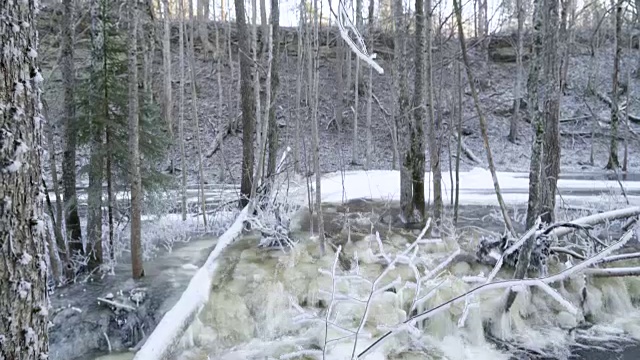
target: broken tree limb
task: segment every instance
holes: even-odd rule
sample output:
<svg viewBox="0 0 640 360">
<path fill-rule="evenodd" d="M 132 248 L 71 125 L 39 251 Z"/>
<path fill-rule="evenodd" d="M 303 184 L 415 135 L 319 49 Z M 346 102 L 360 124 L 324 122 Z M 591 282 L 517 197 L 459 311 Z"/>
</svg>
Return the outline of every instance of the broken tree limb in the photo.
<svg viewBox="0 0 640 360">
<path fill-rule="evenodd" d="M 634 231 L 637 231 L 637 226 L 625 232 L 620 239 L 594 256 L 580 263 L 548 277 L 535 279 L 509 280 L 492 282 L 480 285 L 465 293 L 459 295 L 430 309 L 409 318 L 400 324 L 376 339 L 366 348 L 358 354 L 357 358 L 360 359 L 380 345 L 386 338 L 401 331 L 406 331 L 407 327 L 415 326 L 416 323 L 423 321 L 451 308 L 455 304 L 465 301 L 471 295 L 478 294 L 488 290 L 507 289 L 515 287 L 526 287 L 537 286 L 548 292 L 549 288 L 546 285 L 562 281 L 578 273 L 588 272 L 595 273 L 590 267 L 605 258 L 613 252 L 623 247 L 633 236 Z M 563 305 L 567 305 L 564 299 L 558 293 L 550 294 L 554 299 L 562 302 Z M 630 274 L 639 269 L 626 268 L 626 272 L 618 270 L 621 275 Z M 608 269 L 598 269 L 601 270 L 609 270 L 610 273 L 616 273 L 615 267 Z"/>
<path fill-rule="evenodd" d="M 378 97 L 374 94 L 372 94 L 372 96 L 376 103 L 386 116 L 391 116 L 391 115 L 388 110 L 384 107 Z"/>
<path fill-rule="evenodd" d="M 465 141 L 461 139 L 460 143 L 462 152 L 465 154 L 468 159 L 474 162 L 479 164 L 483 162 L 469 149 L 468 148 L 464 142 Z M 457 136 L 456 134 L 452 134 L 455 140 L 458 141 Z"/>
<path fill-rule="evenodd" d="M 236 118 L 232 118 L 224 124 L 219 128 L 209 151 L 205 156 L 207 158 L 211 158 L 218 150 L 221 144 L 230 133 L 233 128 L 236 122 Z"/>
<path fill-rule="evenodd" d="M 112 306 L 119 309 L 124 309 L 130 311 L 134 311 L 137 309 L 127 304 L 121 303 L 103 298 L 99 297 L 98 296 L 97 300 L 102 303 Z"/>
<path fill-rule="evenodd" d="M 612 103 L 610 99 L 606 95 L 596 91 L 596 95 L 601 101 L 605 102 L 610 108 L 612 105 Z M 635 115 L 631 114 L 627 114 L 629 120 L 636 123 L 640 123 L 640 116 Z M 619 109 L 622 110 L 622 109 L 623 108 Z"/>
<path fill-rule="evenodd" d="M 587 269 L 585 272 L 586 275 L 597 277 L 615 277 L 636 276 L 640 276 L 640 267 L 622 267 L 618 268 L 601 268 Z"/>
<path fill-rule="evenodd" d="M 636 206 L 622 209 L 605 212 L 577 219 L 569 223 L 583 226 L 599 224 L 608 221 L 623 219 L 640 215 L 640 207 Z M 569 234 L 577 229 L 567 227 L 555 228 L 551 234 L 557 237 L 560 237 Z"/>
</svg>

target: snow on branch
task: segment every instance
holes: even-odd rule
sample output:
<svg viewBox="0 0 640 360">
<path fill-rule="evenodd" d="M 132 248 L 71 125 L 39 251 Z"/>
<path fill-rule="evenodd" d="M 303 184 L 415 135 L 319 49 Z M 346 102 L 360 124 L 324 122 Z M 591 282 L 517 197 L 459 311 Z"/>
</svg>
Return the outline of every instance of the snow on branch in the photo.
<svg viewBox="0 0 640 360">
<path fill-rule="evenodd" d="M 338 14 L 335 13 L 341 36 L 356 55 L 358 57 L 368 64 L 380 74 L 384 73 L 383 68 L 374 61 L 376 54 L 369 54 L 362 36 L 356 27 L 350 19 L 344 5 L 343 1 L 339 1 L 338 10 Z M 349 29 L 353 32 L 358 44 L 357 46 L 349 35 Z"/>
<path fill-rule="evenodd" d="M 378 338 L 364 350 L 358 354 L 357 358 L 361 358 L 371 352 L 387 338 L 392 335 L 398 332 L 406 329 L 406 325 L 413 326 L 417 323 L 432 317 L 450 308 L 454 305 L 463 301 L 468 302 L 469 297 L 489 290 L 506 289 L 516 287 L 526 287 L 535 286 L 539 287 L 566 308 L 570 313 L 577 314 L 577 309 L 557 292 L 548 285 L 555 283 L 566 279 L 575 274 L 583 272 L 605 276 L 613 276 L 617 273 L 622 276 L 640 273 L 640 268 L 629 268 L 587 269 L 596 264 L 604 259 L 612 253 L 622 248 L 633 236 L 634 232 L 640 235 L 637 223 L 633 228 L 625 232 L 620 239 L 590 258 L 574 266 L 568 268 L 554 275 L 536 279 L 508 280 L 485 283 L 478 286 L 465 293 L 461 294 L 428 310 L 414 316 L 408 319 L 394 329 L 387 332 Z M 613 215 L 622 217 L 623 212 L 617 212 Z M 595 219 L 606 218 L 602 213 L 600 217 Z M 625 208 L 627 215 L 631 210 Z"/>
<path fill-rule="evenodd" d="M 622 209 L 605 212 L 581 218 L 569 223 L 583 226 L 590 225 L 594 225 L 608 221 L 622 219 L 636 216 L 640 215 L 640 207 L 636 206 Z M 552 233 L 554 236 L 559 237 L 566 235 L 574 231 L 574 228 L 565 227 L 555 228 Z"/>
<path fill-rule="evenodd" d="M 193 277 L 178 301 L 165 315 L 139 351 L 135 355 L 134 360 L 153 360 L 166 358 L 170 355 L 172 348 L 180 339 L 199 312 L 209 299 L 212 281 L 219 265 L 218 259 L 224 250 L 241 235 L 244 223 L 248 216 L 248 204 L 240 213 L 235 221 L 225 233 L 220 236 L 216 245 L 204 264 Z"/>
</svg>

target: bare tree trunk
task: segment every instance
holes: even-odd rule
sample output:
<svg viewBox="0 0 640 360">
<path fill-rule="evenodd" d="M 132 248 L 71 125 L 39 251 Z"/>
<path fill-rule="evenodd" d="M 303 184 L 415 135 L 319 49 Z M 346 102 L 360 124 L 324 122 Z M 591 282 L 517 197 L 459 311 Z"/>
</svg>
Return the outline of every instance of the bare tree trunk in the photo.
<svg viewBox="0 0 640 360">
<path fill-rule="evenodd" d="M 353 122 L 352 145 L 352 154 L 351 165 L 358 165 L 358 126 L 359 104 L 359 85 L 360 63 L 360 58 L 356 57 L 355 87 L 354 96 L 355 96 L 354 105 L 354 118 Z"/>
<path fill-rule="evenodd" d="M 510 124 L 510 131 L 508 136 L 508 140 L 513 143 L 516 143 L 518 139 L 518 124 L 520 120 L 521 95 L 523 76 L 523 65 L 522 61 L 523 47 L 524 15 L 525 17 L 522 0 L 517 0 L 516 4 L 517 12 L 517 33 L 516 56 L 517 69 L 516 70 L 516 81 L 514 95 L 515 97 L 513 115 Z"/>
<path fill-rule="evenodd" d="M 407 53 L 406 46 L 406 34 L 407 26 L 404 20 L 403 0 L 393 0 L 394 26 L 394 58 L 393 65 L 394 91 L 397 95 L 397 105 L 395 108 L 394 119 L 398 132 L 398 147 L 401 158 L 400 175 L 400 194 L 401 219 L 404 223 L 413 221 L 414 216 L 413 205 L 412 169 L 409 160 L 411 152 L 411 143 L 408 136 L 411 121 L 409 117 L 410 106 L 407 86 L 408 86 L 407 72 L 405 62 Z"/>
<path fill-rule="evenodd" d="M 415 79 L 413 103 L 413 113 L 414 121 L 410 133 L 411 148 L 409 160 L 412 170 L 413 201 L 414 211 L 419 218 L 418 221 L 423 221 L 425 217 L 425 195 L 424 184 L 425 162 L 424 139 L 424 117 L 425 111 L 424 107 L 425 99 L 425 54 L 426 50 L 425 37 L 425 27 L 424 4 L 423 0 L 415 0 Z"/>
<path fill-rule="evenodd" d="M 243 157 L 241 187 L 241 199 L 240 203 L 243 208 L 248 204 L 251 191 L 251 187 L 253 174 L 254 154 L 253 149 L 255 122 L 255 102 L 252 87 L 252 60 L 250 56 L 249 37 L 245 16 L 245 9 L 244 0 L 235 0 L 236 18 L 238 33 L 238 46 L 240 54 L 241 99 L 242 107 L 243 129 Z"/>
<path fill-rule="evenodd" d="M 366 115 L 366 138 L 365 161 L 365 169 L 371 169 L 371 158 L 373 154 L 372 141 L 372 111 L 373 89 L 373 68 L 369 67 L 369 72 L 368 93 Z"/>
<path fill-rule="evenodd" d="M 546 17 L 544 21 L 545 26 L 544 55 L 544 77 L 545 81 L 543 113 L 544 132 L 542 172 L 541 205 L 541 217 L 544 222 L 552 224 L 555 220 L 555 201 L 557 189 L 557 185 L 560 169 L 560 134 L 559 123 L 560 101 L 560 72 L 558 54 L 559 17 L 558 0 L 547 0 L 544 13 Z"/>
<path fill-rule="evenodd" d="M 202 156 L 202 146 L 199 123 L 196 81 L 195 52 L 194 48 L 195 36 L 194 28 L 196 26 L 192 2 L 190 2 L 189 10 L 190 24 L 191 22 L 189 42 L 189 59 L 191 79 L 191 93 L 192 115 L 195 122 L 196 143 L 198 160 L 199 188 L 200 203 L 203 219 L 203 224 L 205 229 L 207 228 L 206 203 L 206 199 L 204 189 L 204 174 Z"/>
<path fill-rule="evenodd" d="M 271 11 L 270 15 L 271 27 L 271 39 L 272 45 L 270 51 L 272 52 L 270 66 L 271 71 L 270 82 L 270 88 L 267 90 L 271 92 L 270 97 L 271 101 L 268 105 L 268 142 L 269 146 L 268 151 L 267 178 L 273 176 L 276 170 L 279 139 L 279 133 L 276 115 L 278 89 L 279 87 L 279 66 L 280 54 L 279 49 L 280 39 L 279 35 L 280 31 L 279 19 L 280 15 L 279 0 L 271 0 Z"/>
<path fill-rule="evenodd" d="M 3 79 L 0 88 L 1 122 L 0 141 L 0 234 L 0 307 L 0 359 L 43 359 L 48 357 L 48 315 L 49 302 L 47 291 L 46 240 L 44 234 L 46 227 L 43 211 L 42 176 L 42 117 L 40 111 L 40 83 L 42 79 L 38 70 L 38 60 L 35 55 L 38 50 L 38 39 L 35 21 L 36 2 L 3 1 L 0 10 L 0 16 L 3 22 L 0 26 L 0 42 L 17 50 L 11 56 L 3 55 L 0 59 L 0 71 Z M 6 19 L 20 19 L 19 31 L 14 31 Z M 65 3 L 65 10 L 70 10 L 70 4 Z M 62 26 L 68 30 L 71 25 L 67 24 Z M 69 70 L 69 64 L 65 64 L 65 71 Z M 65 42 L 71 37 L 67 32 Z M 73 59 L 67 54 L 67 61 Z"/>
<path fill-rule="evenodd" d="M 163 14 L 163 41 L 162 45 L 163 61 L 163 118 L 166 124 L 169 134 L 171 142 L 174 140 L 173 130 L 172 113 L 173 104 L 172 99 L 172 92 L 171 85 L 172 81 L 171 66 L 171 61 L 170 32 L 171 32 L 170 25 L 169 0 L 162 0 Z M 173 165 L 173 160 L 171 160 L 171 164 Z"/>
<path fill-rule="evenodd" d="M 68 235 L 67 240 L 72 254 L 84 254 L 80 223 L 77 207 L 76 182 L 76 147 L 77 139 L 75 101 L 74 38 L 74 15 L 73 0 L 63 0 L 64 21 L 62 23 L 61 50 L 61 69 L 64 91 L 63 110 L 65 141 L 62 166 L 63 174 L 65 218 L 66 228 Z"/>
<path fill-rule="evenodd" d="M 434 202 L 434 210 L 433 217 L 437 224 L 441 223 L 444 206 L 442 196 L 442 175 L 440 159 L 441 159 L 440 148 L 440 130 L 435 117 L 434 110 L 435 104 L 433 94 L 433 70 L 432 47 L 433 35 L 432 4 L 431 0 L 425 0 L 426 24 L 426 30 L 425 67 L 426 83 L 424 84 L 427 92 L 428 120 L 429 127 L 428 142 L 430 157 L 430 164 L 433 180 Z"/>
<path fill-rule="evenodd" d="M 312 98 L 312 113 L 313 159 L 315 178 L 316 183 L 315 187 L 316 201 L 315 200 L 318 229 L 318 235 L 320 242 L 320 253 L 323 257 L 325 253 L 325 244 L 324 225 L 321 198 L 321 176 L 319 156 L 319 135 L 318 104 L 319 68 L 318 64 L 319 62 L 319 37 L 318 32 L 319 28 L 318 15 L 318 0 L 314 0 L 314 54 L 313 58 L 308 60 L 313 61 L 313 78 L 312 87 L 313 91 Z"/>
<path fill-rule="evenodd" d="M 185 46 L 184 42 L 185 36 L 184 5 L 184 0 L 179 0 L 179 16 L 180 20 L 179 27 L 179 61 L 180 75 L 179 98 L 179 142 L 181 162 L 182 169 L 181 174 L 181 178 L 182 182 L 181 187 L 181 200 L 182 220 L 186 222 L 187 216 L 187 196 L 186 192 L 187 182 L 187 168 L 184 139 L 184 133 L 185 91 L 184 86 L 186 78 L 185 75 Z"/>
<path fill-rule="evenodd" d="M 510 219 L 501 193 L 491 150 L 488 139 L 487 126 L 485 118 L 481 108 L 480 103 L 474 81 L 474 78 L 469 64 L 470 64 L 468 57 L 464 34 L 463 30 L 461 10 L 459 0 L 454 0 L 454 6 L 458 29 L 458 33 L 464 65 L 466 69 L 467 76 L 467 80 L 470 86 L 474 103 L 479 120 L 482 137 L 487 156 L 487 159 L 495 190 L 497 199 L 500 206 L 505 224 L 510 233 L 515 237 L 516 233 Z"/>
<path fill-rule="evenodd" d="M 533 33 L 534 41 L 530 64 L 528 83 L 528 108 L 534 131 L 534 138 L 532 144 L 532 151 L 529 175 L 529 193 L 526 223 L 527 228 L 532 228 L 540 214 L 542 198 L 542 170 L 544 134 L 544 119 L 540 109 L 539 88 L 541 63 L 542 64 L 544 33 L 544 21 L 543 14 L 546 10 L 543 2 L 546 0 L 535 0 L 533 4 L 534 8 L 533 21 Z M 518 263 L 514 275 L 515 279 L 523 279 L 526 275 L 530 260 L 531 253 L 536 239 L 532 237 L 523 244 L 518 257 Z M 509 311 L 517 296 L 516 292 L 510 290 L 505 305 L 505 312 Z M 545 52 L 551 49 L 546 47 Z"/>
<path fill-rule="evenodd" d="M 197 25 L 200 39 L 203 48 L 203 52 L 206 56 L 213 51 L 211 44 L 208 37 L 209 36 L 207 24 L 209 20 L 209 9 L 208 11 L 209 4 L 209 0 L 197 0 Z M 192 27 L 195 27 L 196 25 L 195 21 L 192 21 Z M 194 8 L 191 0 L 190 5 L 190 9 Z M 192 38 L 192 42 L 194 42 L 195 38 Z"/>
<path fill-rule="evenodd" d="M 49 157 L 49 163 L 55 198 L 56 199 L 55 214 L 51 213 L 54 229 L 54 234 L 57 246 L 52 248 L 53 250 L 57 249 L 58 255 L 63 263 L 64 271 L 64 275 L 70 279 L 73 275 L 71 271 L 72 267 L 70 256 L 63 234 L 62 223 L 64 221 L 62 209 L 62 200 L 58 183 L 57 168 L 55 156 L 54 128 L 48 113 L 48 105 L 42 98 L 43 108 L 43 114 L 47 124 L 47 149 Z"/>
<path fill-rule="evenodd" d="M 302 81 L 304 70 L 303 68 L 304 64 L 303 60 L 304 54 L 303 44 L 304 16 L 304 0 L 301 0 L 299 7 L 299 11 L 300 15 L 298 31 L 297 58 L 296 85 L 296 92 L 295 105 L 296 113 L 295 120 L 294 153 L 294 169 L 295 173 L 301 173 L 300 162 L 301 157 L 300 146 L 301 136 L 300 129 L 300 125 L 302 121 Z"/>
<path fill-rule="evenodd" d="M 462 117 L 463 103 L 462 105 L 463 98 L 462 71 L 460 62 L 458 60 L 455 65 L 457 88 L 457 110 L 456 114 L 457 118 L 457 144 L 455 168 L 455 179 L 456 185 L 455 190 L 454 213 L 454 228 L 457 224 L 459 211 L 459 196 L 460 180 L 459 176 L 460 170 L 460 159 L 462 152 Z"/>
<path fill-rule="evenodd" d="M 111 128 L 108 123 L 105 127 L 105 146 L 106 160 L 107 192 L 107 209 L 109 250 L 109 257 L 110 261 L 115 261 L 114 233 L 115 232 L 114 217 L 114 204 L 113 181 L 112 166 L 113 152 L 111 138 Z"/>
<path fill-rule="evenodd" d="M 131 222 L 130 226 L 131 230 L 131 249 L 132 275 L 135 280 L 144 276 L 141 241 L 141 216 L 142 194 L 140 166 L 139 135 L 138 81 L 137 41 L 138 21 L 138 1 L 134 0 L 129 3 L 128 66 L 129 88 L 129 142 L 130 164 L 131 206 Z"/>
<path fill-rule="evenodd" d="M 335 108 L 335 115 L 336 125 L 338 132 L 342 132 L 343 119 L 344 105 L 344 65 L 345 61 L 344 50 L 344 41 L 340 36 L 336 40 L 336 64 L 337 100 L 337 104 Z"/>
<path fill-rule="evenodd" d="M 615 48 L 613 69 L 612 78 L 611 113 L 611 131 L 609 157 L 606 167 L 608 169 L 615 169 L 619 167 L 618 150 L 619 105 L 618 97 L 619 97 L 618 91 L 619 85 L 618 79 L 619 75 L 620 60 L 622 49 L 620 44 L 621 36 L 622 14 L 623 0 L 617 0 L 616 6 L 615 23 L 615 35 L 614 48 Z"/>
</svg>

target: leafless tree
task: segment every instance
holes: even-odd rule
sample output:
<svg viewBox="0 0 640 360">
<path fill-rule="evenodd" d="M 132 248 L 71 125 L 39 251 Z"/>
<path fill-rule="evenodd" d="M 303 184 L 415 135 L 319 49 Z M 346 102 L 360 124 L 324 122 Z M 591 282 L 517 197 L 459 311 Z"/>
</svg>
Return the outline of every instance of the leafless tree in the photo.
<svg viewBox="0 0 640 360">
<path fill-rule="evenodd" d="M 609 158 L 606 167 L 608 169 L 615 169 L 619 167 L 618 150 L 618 144 L 619 112 L 618 90 L 619 88 L 619 75 L 620 59 L 622 51 L 621 42 L 621 30 L 622 24 L 623 0 L 616 0 L 615 9 L 615 16 L 614 59 L 612 74 L 611 114 L 611 132 L 610 141 Z"/>
</svg>

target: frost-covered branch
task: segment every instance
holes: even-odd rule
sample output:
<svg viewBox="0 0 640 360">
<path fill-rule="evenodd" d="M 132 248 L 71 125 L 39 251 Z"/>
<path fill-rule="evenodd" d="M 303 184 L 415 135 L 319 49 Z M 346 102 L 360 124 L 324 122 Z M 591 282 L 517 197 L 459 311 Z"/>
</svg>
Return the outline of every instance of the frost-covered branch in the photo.
<svg viewBox="0 0 640 360">
<path fill-rule="evenodd" d="M 454 305 L 466 300 L 470 295 L 475 295 L 489 290 L 506 289 L 516 287 L 525 287 L 536 286 L 540 287 L 548 293 L 555 299 L 559 301 L 568 309 L 573 306 L 554 291 L 549 292 L 548 284 L 555 283 L 566 279 L 573 275 L 587 270 L 593 272 L 589 267 L 597 263 L 615 251 L 623 247 L 632 237 L 634 231 L 637 231 L 637 225 L 632 229 L 628 230 L 618 241 L 604 249 L 594 256 L 574 266 L 548 277 L 536 279 L 510 280 L 500 281 L 482 284 L 465 293 L 457 296 L 433 308 L 416 315 L 403 322 L 405 324 L 415 326 L 416 323 L 423 321 L 451 308 Z M 358 358 L 363 357 L 381 344 L 384 340 L 399 330 L 393 330 L 386 333 L 380 337 L 364 350 L 358 354 Z M 627 269 L 627 273 L 635 269 Z M 614 273 L 613 269 L 607 269 Z M 398 327 L 397 329 L 402 329 L 402 327 Z"/>
</svg>

